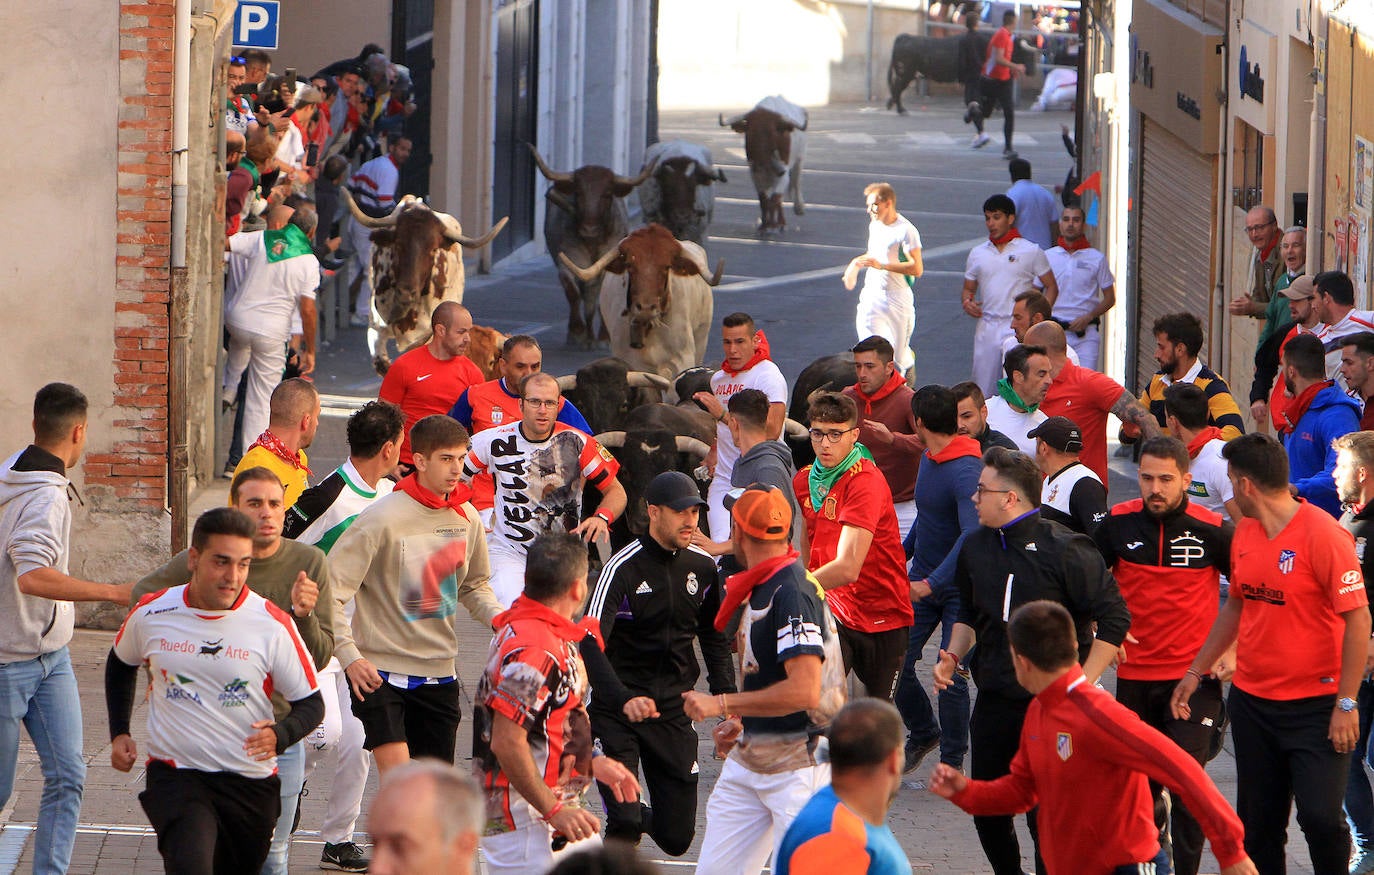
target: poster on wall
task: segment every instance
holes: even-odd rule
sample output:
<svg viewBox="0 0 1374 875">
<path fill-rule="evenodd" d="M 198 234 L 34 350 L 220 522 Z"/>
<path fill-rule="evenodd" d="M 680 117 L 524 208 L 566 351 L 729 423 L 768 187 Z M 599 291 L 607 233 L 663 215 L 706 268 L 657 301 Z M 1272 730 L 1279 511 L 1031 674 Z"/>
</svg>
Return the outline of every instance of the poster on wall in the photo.
<svg viewBox="0 0 1374 875">
<path fill-rule="evenodd" d="M 1334 236 L 1334 262 L 1333 269 L 1340 272 L 1347 272 L 1347 241 L 1346 230 L 1347 222 L 1345 217 L 1339 215 L 1333 218 Z"/>
<path fill-rule="evenodd" d="M 1361 309 L 1369 309 L 1368 284 L 1369 217 L 1359 217 L 1353 212 L 1348 216 L 1347 235 L 1347 246 L 1349 271 L 1355 290 L 1356 306 Z"/>
<path fill-rule="evenodd" d="M 1366 217 L 1371 216 L 1371 207 L 1374 203 L 1374 143 L 1357 135 L 1353 152 L 1352 193 L 1352 203 L 1356 212 Z"/>
</svg>

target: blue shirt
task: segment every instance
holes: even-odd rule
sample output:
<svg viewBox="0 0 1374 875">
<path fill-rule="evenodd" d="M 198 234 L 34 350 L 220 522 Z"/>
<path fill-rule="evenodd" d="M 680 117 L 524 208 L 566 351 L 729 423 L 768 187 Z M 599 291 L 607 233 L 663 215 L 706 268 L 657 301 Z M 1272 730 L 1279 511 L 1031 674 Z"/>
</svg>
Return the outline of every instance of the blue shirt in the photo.
<svg viewBox="0 0 1374 875">
<path fill-rule="evenodd" d="M 801 810 L 788 829 L 779 848 L 778 862 L 774 869 L 776 875 L 910 875 L 913 868 L 889 827 L 869 824 L 840 801 L 831 786 L 827 785 L 816 793 Z"/>
<path fill-rule="evenodd" d="M 1015 226 L 1021 235 L 1043 249 L 1049 249 L 1055 243 L 1051 236 L 1052 224 L 1058 220 L 1058 210 L 1054 197 L 1048 190 L 1028 179 L 1014 182 L 1006 193 L 1014 202 L 1016 209 Z"/>
</svg>

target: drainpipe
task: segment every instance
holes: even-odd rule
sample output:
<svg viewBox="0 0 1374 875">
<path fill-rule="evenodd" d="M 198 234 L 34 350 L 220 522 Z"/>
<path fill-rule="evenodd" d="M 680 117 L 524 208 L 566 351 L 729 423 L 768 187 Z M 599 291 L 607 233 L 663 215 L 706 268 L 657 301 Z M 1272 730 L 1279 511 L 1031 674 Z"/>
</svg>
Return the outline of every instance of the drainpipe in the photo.
<svg viewBox="0 0 1374 875">
<path fill-rule="evenodd" d="M 1228 265 L 1231 248 L 1226 231 L 1229 225 L 1232 173 L 1229 149 L 1230 119 L 1229 115 L 1230 31 L 1228 27 L 1223 30 L 1222 52 L 1223 82 L 1222 103 L 1219 115 L 1219 189 L 1214 220 L 1213 241 L 1214 261 L 1217 273 L 1209 305 L 1212 316 L 1211 325 L 1216 326 L 1228 326 L 1228 319 L 1249 317 L 1231 317 L 1227 311 L 1226 279 L 1229 274 Z M 1212 341 L 1212 361 L 1214 369 L 1219 366 L 1224 369 L 1229 365 L 1230 330 L 1213 330 L 1208 333 Z"/>
<path fill-rule="evenodd" d="M 1308 194 L 1307 225 L 1307 256 L 1306 271 L 1310 276 L 1320 272 L 1324 263 L 1324 239 L 1323 234 L 1325 226 L 1324 203 L 1327 109 L 1327 83 L 1323 82 L 1321 90 L 1315 89 L 1310 125 L 1310 153 L 1307 184 Z M 1329 18 L 1318 4 L 1312 13 L 1321 16 L 1321 20 L 1317 25 L 1323 45 L 1329 46 Z M 1324 79 L 1326 70 L 1316 70 L 1316 75 Z"/>
<path fill-rule="evenodd" d="M 171 283 L 169 307 L 169 407 L 168 411 L 169 477 L 169 504 L 171 512 L 171 545 L 174 553 L 185 548 L 187 537 L 189 504 L 188 469 L 189 460 L 188 445 L 189 407 L 188 403 L 190 316 L 189 274 L 186 255 L 191 44 L 191 0 L 176 0 L 174 23 L 174 50 L 172 134 L 172 195 L 170 220 Z"/>
</svg>

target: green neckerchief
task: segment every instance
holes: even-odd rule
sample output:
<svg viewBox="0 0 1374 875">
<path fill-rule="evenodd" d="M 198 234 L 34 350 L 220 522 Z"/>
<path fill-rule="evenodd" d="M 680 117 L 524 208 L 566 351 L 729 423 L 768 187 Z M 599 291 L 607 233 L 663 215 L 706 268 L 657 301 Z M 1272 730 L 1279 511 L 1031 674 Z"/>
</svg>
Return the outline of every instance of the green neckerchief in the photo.
<svg viewBox="0 0 1374 875">
<path fill-rule="evenodd" d="M 258 187 L 261 183 L 260 172 L 253 161 L 245 155 L 239 159 L 238 166 L 247 170 L 250 174 L 253 180 L 254 188 Z"/>
<path fill-rule="evenodd" d="M 873 458 L 870 452 L 862 443 L 856 442 L 855 446 L 844 459 L 832 468 L 825 468 L 818 459 L 812 464 L 808 480 L 812 508 L 818 511 L 821 507 L 822 503 L 836 481 L 851 467 L 864 458 L 872 460 Z"/>
<path fill-rule="evenodd" d="M 1012 408 L 1023 413 L 1034 414 L 1038 409 L 1038 404 L 1027 405 L 1015 392 L 1009 380 L 1003 378 L 997 382 L 998 393 Z"/>
<path fill-rule="evenodd" d="M 309 240 L 301 229 L 293 225 L 286 225 L 283 229 L 264 231 L 264 240 L 267 262 L 273 263 L 299 256 L 312 254 L 313 250 Z"/>
</svg>

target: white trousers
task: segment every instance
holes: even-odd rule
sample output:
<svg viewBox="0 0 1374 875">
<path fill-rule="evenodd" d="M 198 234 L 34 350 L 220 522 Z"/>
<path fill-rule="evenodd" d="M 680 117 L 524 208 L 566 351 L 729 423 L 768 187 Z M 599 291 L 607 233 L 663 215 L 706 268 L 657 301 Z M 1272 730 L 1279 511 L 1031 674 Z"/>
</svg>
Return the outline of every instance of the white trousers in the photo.
<svg viewBox="0 0 1374 875">
<path fill-rule="evenodd" d="M 363 749 L 364 731 L 362 724 L 351 711 L 349 682 L 345 673 L 334 658 L 318 676 L 326 708 L 324 722 L 305 739 L 307 754 L 305 772 L 307 782 L 316 767 L 328 760 L 330 751 L 335 753 L 333 781 L 321 830 L 322 841 L 332 844 L 352 841 L 371 764 L 370 754 Z"/>
<path fill-rule="evenodd" d="M 370 312 L 373 291 L 370 281 L 370 258 L 372 246 L 370 238 L 372 231 L 354 219 L 348 223 L 348 243 L 353 252 L 352 268 L 360 279 L 357 296 L 354 305 L 355 312 L 367 316 Z"/>
<path fill-rule="evenodd" d="M 696 872 L 700 875 L 752 875 L 761 871 L 770 854 L 776 855 L 776 850 L 791 823 L 813 794 L 830 782 L 830 765 L 821 764 L 779 774 L 759 774 L 751 771 L 732 758 L 728 757 L 707 802 L 707 824 Z"/>
<path fill-rule="evenodd" d="M 918 514 L 914 498 L 904 502 L 898 502 L 894 504 L 898 523 L 899 535 L 904 539 L 910 531 Z"/>
<path fill-rule="evenodd" d="M 488 534 L 488 550 L 491 572 L 489 583 L 496 598 L 503 608 L 508 608 L 518 596 L 523 593 L 526 556 L 524 549 L 510 543 L 499 534 L 493 532 Z"/>
<path fill-rule="evenodd" d="M 1003 364 L 1003 343 L 1006 337 L 1013 335 L 1010 324 L 1010 317 L 1000 318 L 985 316 L 979 320 L 975 329 L 971 379 L 978 385 L 986 397 L 996 397 L 996 383 L 1004 377 Z"/>
<path fill-rule="evenodd" d="M 859 341 L 874 335 L 883 337 L 893 345 L 898 372 L 904 374 L 914 366 L 914 353 L 910 345 L 915 326 L 914 307 L 910 301 L 900 305 L 887 299 L 867 299 L 860 296 L 856 314 L 856 329 Z"/>
<path fill-rule="evenodd" d="M 731 488 L 728 477 L 721 477 L 718 472 L 713 478 L 708 489 L 708 521 L 711 540 L 718 542 L 728 541 L 730 537 L 730 513 L 724 507 L 724 499 Z"/>
<path fill-rule="evenodd" d="M 1074 332 L 1066 331 L 1066 338 L 1070 347 L 1078 354 L 1080 366 L 1092 370 L 1097 370 L 1100 356 L 1100 332 L 1097 325 L 1090 325 L 1086 330 L 1083 337 L 1079 338 Z"/>
<path fill-rule="evenodd" d="M 231 404 L 236 396 L 239 382 L 246 370 L 248 375 L 243 413 L 243 442 L 245 449 L 267 429 L 270 419 L 270 395 L 281 381 L 286 361 L 286 340 L 241 330 L 228 326 L 229 343 L 221 398 Z"/>
<path fill-rule="evenodd" d="M 537 817 L 532 808 L 512 791 L 512 814 L 517 828 L 510 832 L 482 837 L 481 846 L 487 875 L 542 875 L 564 857 L 601 847 L 602 840 L 599 835 L 574 843 L 570 842 L 556 854 L 551 848 L 553 829 Z"/>
</svg>

